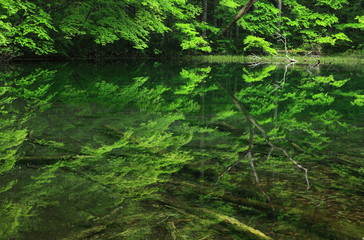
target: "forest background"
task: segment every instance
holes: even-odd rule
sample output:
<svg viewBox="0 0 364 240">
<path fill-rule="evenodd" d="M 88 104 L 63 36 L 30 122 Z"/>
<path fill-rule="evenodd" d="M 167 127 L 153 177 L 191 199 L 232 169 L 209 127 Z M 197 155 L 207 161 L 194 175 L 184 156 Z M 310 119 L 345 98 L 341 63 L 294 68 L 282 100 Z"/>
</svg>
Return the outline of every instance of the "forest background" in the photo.
<svg viewBox="0 0 364 240">
<path fill-rule="evenodd" d="M 184 55 L 231 54 L 269 54 L 274 55 L 285 48 L 284 43 L 291 52 L 305 54 L 312 52 L 316 54 L 330 54 L 363 55 L 364 51 L 362 38 L 364 26 L 363 0 L 190 0 L 56 0 L 0 0 L 0 59 L 43 57 L 60 58 L 82 58 L 95 59 L 137 57 L 176 57 Z"/>
</svg>

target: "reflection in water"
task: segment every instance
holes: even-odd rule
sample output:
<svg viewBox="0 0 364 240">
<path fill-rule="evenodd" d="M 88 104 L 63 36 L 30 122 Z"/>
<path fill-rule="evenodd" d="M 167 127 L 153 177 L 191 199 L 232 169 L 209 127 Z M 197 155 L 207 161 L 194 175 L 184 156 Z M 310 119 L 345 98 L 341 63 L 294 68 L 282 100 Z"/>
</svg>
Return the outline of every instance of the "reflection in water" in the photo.
<svg viewBox="0 0 364 240">
<path fill-rule="evenodd" d="M 233 64 L 203 66 L 169 65 L 161 63 L 122 63 L 85 64 L 15 65 L 1 72 L 0 177 L 0 239 L 328 239 L 360 239 L 363 235 L 363 207 L 362 200 L 364 167 L 362 161 L 363 153 L 360 148 L 362 129 L 363 86 L 359 80 L 364 74 L 358 70 L 345 71 L 338 66 L 320 67 L 320 71 L 302 66 L 264 66 L 257 68 Z M 308 191 L 304 174 L 287 161 L 287 157 L 303 170 L 307 169 L 311 187 Z"/>
</svg>

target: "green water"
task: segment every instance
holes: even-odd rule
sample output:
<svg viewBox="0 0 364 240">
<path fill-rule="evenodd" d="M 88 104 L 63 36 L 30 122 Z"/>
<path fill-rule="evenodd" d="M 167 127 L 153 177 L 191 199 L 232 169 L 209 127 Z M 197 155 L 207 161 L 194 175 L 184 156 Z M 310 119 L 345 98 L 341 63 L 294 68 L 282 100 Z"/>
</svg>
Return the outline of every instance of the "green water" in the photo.
<svg viewBox="0 0 364 240">
<path fill-rule="evenodd" d="M 0 239 L 52 240 L 57 239 L 218 239 L 328 239 L 332 240 L 361 239 L 364 235 L 364 165 L 363 160 L 364 66 L 267 65 L 254 67 L 240 64 L 208 64 L 184 62 L 129 62 L 111 63 L 21 63 L 2 66 L 0 72 Z"/>
</svg>

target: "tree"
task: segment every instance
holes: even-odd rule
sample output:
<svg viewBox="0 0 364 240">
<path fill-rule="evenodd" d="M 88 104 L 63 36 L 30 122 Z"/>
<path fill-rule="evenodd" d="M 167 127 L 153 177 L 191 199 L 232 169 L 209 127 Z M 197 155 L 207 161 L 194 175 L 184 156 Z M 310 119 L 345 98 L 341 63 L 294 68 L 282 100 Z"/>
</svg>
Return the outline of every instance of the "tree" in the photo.
<svg viewBox="0 0 364 240">
<path fill-rule="evenodd" d="M 229 24 L 227 27 L 222 30 L 222 34 L 223 34 L 235 23 L 245 15 L 250 9 L 258 0 L 249 0 Z"/>
</svg>

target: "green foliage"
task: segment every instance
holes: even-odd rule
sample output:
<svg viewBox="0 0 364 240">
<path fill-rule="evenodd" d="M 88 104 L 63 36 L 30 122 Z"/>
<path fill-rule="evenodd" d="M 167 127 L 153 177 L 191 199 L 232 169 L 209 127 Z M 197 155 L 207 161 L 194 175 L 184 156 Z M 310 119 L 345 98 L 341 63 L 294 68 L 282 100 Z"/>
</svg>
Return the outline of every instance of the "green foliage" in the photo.
<svg viewBox="0 0 364 240">
<path fill-rule="evenodd" d="M 280 20 L 277 16 L 278 16 L 279 11 L 271 2 L 267 3 L 263 1 L 258 1 L 255 5 L 254 3 L 255 10 L 248 14 L 238 21 L 239 26 L 248 31 L 252 34 L 267 37 L 272 37 L 274 33 L 278 31 L 277 25 Z"/>
<path fill-rule="evenodd" d="M 263 38 L 258 37 L 250 35 L 244 39 L 244 44 L 247 46 L 243 49 L 245 50 L 253 48 L 260 48 L 264 50 L 266 52 L 270 54 L 276 54 L 277 52 L 275 49 L 270 47 L 272 45 Z"/>
<path fill-rule="evenodd" d="M 230 8 L 235 9 L 237 9 L 240 5 L 237 1 L 231 0 L 221 0 L 220 2 L 219 0 L 219 5 Z"/>
<path fill-rule="evenodd" d="M 243 114 L 238 110 L 226 91 L 234 95 L 267 132 L 274 144 L 287 150 L 293 159 L 309 169 L 309 177 L 314 184 L 309 192 L 304 185 L 304 177 L 277 148 L 270 153 L 270 147 L 255 127 L 253 155 L 262 188 L 279 204 L 276 211 L 281 236 L 290 236 L 293 230 L 299 237 L 310 238 L 325 233 L 328 229 L 314 229 L 310 226 L 311 236 L 303 223 L 320 218 L 333 220 L 341 214 L 341 219 L 350 219 L 344 229 L 355 228 L 355 236 L 362 232 L 355 222 L 359 215 L 363 168 L 360 161 L 361 151 L 359 147 L 362 130 L 360 126 L 360 106 L 350 103 L 363 95 L 357 80 L 363 72 L 351 71 L 350 78 L 331 67 L 318 70 L 313 68 L 269 66 L 243 67 L 239 64 L 224 64 L 177 66 L 162 63 L 133 65 L 124 62 L 120 64 L 105 63 L 57 64 L 49 69 L 25 65 L 24 69 L 10 68 L 1 74 L 0 98 L 1 104 L 0 138 L 2 153 L 13 152 L 5 156 L 12 167 L 0 172 L 1 187 L 0 238 L 19 239 L 49 235 L 58 239 L 79 239 L 93 234 L 92 238 L 167 239 L 172 237 L 190 239 L 207 237 L 212 239 L 224 237 L 251 239 L 244 231 L 230 229 L 234 226 L 225 219 L 248 224 L 267 233 L 270 226 L 260 224 L 271 218 L 269 204 L 257 186 L 245 155 L 249 148 L 249 126 Z M 335 228 L 330 231 L 341 238 L 346 235 Z M 310 207 L 308 211 L 301 211 L 296 205 Z"/>
<path fill-rule="evenodd" d="M 258 72 L 253 72 L 249 71 L 245 68 L 243 69 L 244 73 L 242 77 L 243 77 L 244 81 L 248 83 L 262 81 L 268 77 L 271 76 L 271 72 L 275 70 L 277 66 L 275 65 L 269 65 L 265 67 L 260 71 Z"/>
<path fill-rule="evenodd" d="M 361 95 L 357 94 L 356 96 L 355 94 L 355 98 L 354 101 L 350 102 L 352 103 L 352 105 L 364 106 L 364 95 Z"/>
<path fill-rule="evenodd" d="M 356 29 L 364 30 L 364 16 L 356 16 L 355 19 L 356 21 L 357 19 L 358 23 L 351 23 L 337 24 L 336 27 L 341 30 L 349 28 Z"/>
<path fill-rule="evenodd" d="M 209 67 L 206 68 L 201 68 L 189 70 L 182 69 L 181 73 L 180 74 L 183 79 L 187 79 L 189 80 L 186 84 L 179 87 L 179 89 L 175 90 L 174 93 L 177 94 L 195 94 L 209 91 L 213 90 L 217 88 L 216 86 L 213 86 L 209 88 L 203 88 L 199 87 L 200 85 L 204 83 L 205 79 L 208 75 L 212 69 Z M 198 89 L 198 91 L 195 90 Z"/>
<path fill-rule="evenodd" d="M 155 0 L 139 1 L 135 0 L 121 1 L 106 0 L 74 1 L 63 0 L 57 1 L 31 0 L 5 0 L 0 3 L 0 53 L 3 58 L 10 58 L 24 54 L 28 56 L 39 55 L 46 55 L 84 57 L 88 58 L 115 57 L 137 53 L 151 54 L 155 55 L 168 54 L 172 51 L 187 51 L 191 53 L 211 52 L 228 53 L 241 53 L 242 45 L 241 40 L 252 35 L 273 42 L 275 32 L 286 32 L 291 46 L 295 48 L 299 47 L 314 50 L 322 48 L 340 50 L 337 46 L 344 46 L 345 50 L 351 48 L 358 49 L 362 48 L 360 40 L 357 36 L 362 29 L 362 15 L 360 3 L 350 3 L 346 0 L 316 0 L 312 1 L 300 0 L 289 0 L 283 1 L 284 6 L 280 11 L 272 1 L 264 0 L 257 1 L 251 10 L 246 13 L 231 29 L 228 37 L 220 34 L 222 29 L 226 27 L 245 3 L 244 1 L 230 0 L 219 1 L 216 5 L 212 3 L 208 3 L 206 23 L 200 20 L 204 10 L 201 2 L 180 0 Z"/>
<path fill-rule="evenodd" d="M 52 24 L 52 20 L 51 16 L 35 4 L 28 1 L 19 1 L 7 0 L 0 3 L 0 29 L 2 29 L 0 36 L 0 48 L 1 46 L 0 54 L 4 56 L 20 54 L 25 51 L 30 51 L 38 55 L 43 55 L 55 52 L 54 45 L 54 41 L 50 34 L 55 31 L 55 27 Z"/>
<path fill-rule="evenodd" d="M 317 0 L 317 1 L 316 5 L 323 6 L 328 6 L 336 10 L 339 9 L 340 9 L 345 5 L 349 4 L 350 3 L 346 0 Z"/>
<path fill-rule="evenodd" d="M 177 30 L 186 35 L 186 38 L 181 39 L 181 46 L 183 50 L 191 49 L 195 49 L 207 52 L 211 52 L 211 48 L 206 40 L 202 38 L 196 30 L 194 26 L 195 25 L 184 23 L 176 23 L 175 26 Z"/>
<path fill-rule="evenodd" d="M 167 1 L 153 1 L 143 2 L 133 1 L 125 2 L 121 1 L 117 2 L 108 0 L 100 1 L 93 1 L 84 3 L 76 1 L 73 5 L 78 7 L 70 7 L 66 9 L 66 17 L 63 16 L 60 28 L 66 38 L 70 39 L 83 35 L 92 37 L 97 44 L 104 45 L 117 41 L 120 39 L 124 39 L 133 43 L 135 48 L 139 49 L 143 49 L 148 47 L 147 43 L 149 39 L 150 32 L 163 33 L 169 29 L 163 23 L 163 19 L 167 16 L 162 16 L 169 11 L 176 11 L 174 5 L 180 1 L 172 1 L 168 4 Z M 125 9 L 129 7 L 135 7 L 137 10 L 132 17 Z M 93 6 L 98 6 L 97 9 Z"/>
</svg>

